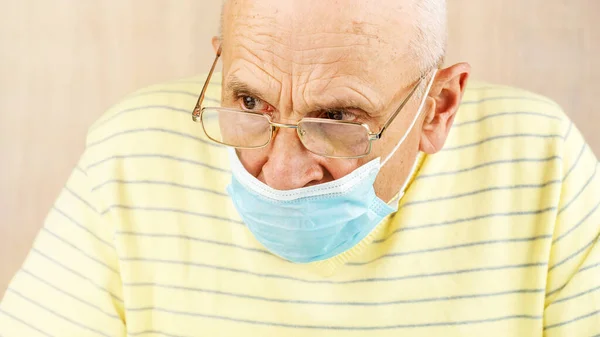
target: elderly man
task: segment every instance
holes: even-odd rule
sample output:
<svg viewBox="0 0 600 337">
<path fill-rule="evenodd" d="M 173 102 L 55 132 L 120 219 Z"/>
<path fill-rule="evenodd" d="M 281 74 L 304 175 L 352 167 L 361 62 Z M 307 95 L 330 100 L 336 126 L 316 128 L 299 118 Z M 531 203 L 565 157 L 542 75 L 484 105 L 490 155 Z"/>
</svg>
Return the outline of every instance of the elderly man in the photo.
<svg viewBox="0 0 600 337">
<path fill-rule="evenodd" d="M 600 247 L 597 243 L 600 227 L 598 162 L 577 129 L 551 100 L 518 89 L 468 82 L 469 65 L 443 66 L 446 33 L 444 0 L 327 1 L 305 0 L 236 0 L 225 4 L 222 37 L 213 39 L 216 61 L 208 76 L 145 88 L 119 103 L 91 127 L 85 153 L 47 219 L 24 266 L 15 277 L 0 307 L 0 336 L 457 336 L 598 336 L 600 332 Z"/>
</svg>

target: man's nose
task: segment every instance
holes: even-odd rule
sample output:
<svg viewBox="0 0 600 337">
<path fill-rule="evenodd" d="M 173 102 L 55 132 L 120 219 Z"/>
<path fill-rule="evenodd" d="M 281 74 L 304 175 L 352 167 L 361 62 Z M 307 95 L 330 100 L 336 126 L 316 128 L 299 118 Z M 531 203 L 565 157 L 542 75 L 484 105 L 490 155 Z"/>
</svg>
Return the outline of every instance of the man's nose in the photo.
<svg viewBox="0 0 600 337">
<path fill-rule="evenodd" d="M 318 161 L 316 156 L 310 152 L 304 147 L 299 138 L 296 129 L 288 128 L 277 128 L 268 153 L 268 159 L 262 168 L 264 182 L 271 187 L 280 190 L 289 190 L 304 187 L 311 184 L 319 183 L 324 178 L 324 169 Z"/>
</svg>

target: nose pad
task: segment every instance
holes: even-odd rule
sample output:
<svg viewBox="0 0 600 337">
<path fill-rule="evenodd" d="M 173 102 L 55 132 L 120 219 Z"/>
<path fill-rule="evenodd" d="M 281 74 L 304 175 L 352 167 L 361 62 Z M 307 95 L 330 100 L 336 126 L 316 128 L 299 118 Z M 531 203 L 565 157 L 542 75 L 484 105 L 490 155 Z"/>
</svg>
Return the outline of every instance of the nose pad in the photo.
<svg viewBox="0 0 600 337">
<path fill-rule="evenodd" d="M 304 128 L 298 127 L 297 131 L 300 138 L 303 138 L 306 134 L 306 130 L 302 129 Z"/>
<path fill-rule="evenodd" d="M 297 134 L 300 142 L 305 149 L 309 149 L 307 147 L 306 140 L 305 135 L 306 137 L 307 132 L 305 129 L 300 126 L 298 126 L 297 130 Z"/>
<path fill-rule="evenodd" d="M 300 140 L 302 141 L 302 139 L 306 134 L 306 130 L 305 130 L 299 126 L 296 129 L 297 134 Z M 277 126 L 273 126 L 272 135 L 272 136 L 274 139 L 280 129 L 282 129 L 281 127 Z"/>
</svg>

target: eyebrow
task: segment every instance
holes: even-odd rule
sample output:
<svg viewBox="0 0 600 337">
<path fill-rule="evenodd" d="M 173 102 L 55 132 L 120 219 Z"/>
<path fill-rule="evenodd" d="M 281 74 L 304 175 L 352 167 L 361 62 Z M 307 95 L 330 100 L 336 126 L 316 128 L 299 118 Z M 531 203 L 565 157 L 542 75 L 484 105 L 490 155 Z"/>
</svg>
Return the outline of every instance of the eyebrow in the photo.
<svg viewBox="0 0 600 337">
<path fill-rule="evenodd" d="M 365 108 L 361 102 L 345 97 L 347 98 L 335 98 L 330 102 L 326 104 L 315 104 L 311 110 L 318 111 L 354 111 L 363 114 L 367 117 L 374 117 L 378 115 Z"/>
<path fill-rule="evenodd" d="M 318 103 L 311 105 L 310 112 L 323 111 L 354 111 L 363 114 L 367 117 L 371 117 L 378 116 L 378 114 L 372 112 L 364 106 L 364 102 L 354 99 L 346 97 L 342 98 L 336 97 L 327 103 Z M 227 92 L 231 93 L 231 96 L 235 97 L 244 94 L 260 99 L 270 104 L 269 100 L 265 99 L 264 95 L 257 89 L 244 82 L 234 75 L 228 78 L 225 88 Z"/>
<path fill-rule="evenodd" d="M 242 92 L 250 94 L 257 94 L 256 90 L 255 90 L 248 85 L 248 84 L 241 81 L 236 77 L 235 76 L 231 76 L 227 81 L 226 90 L 229 91 L 236 93 Z"/>
<path fill-rule="evenodd" d="M 234 97 L 241 94 L 246 94 L 258 98 L 263 99 L 263 95 L 256 89 L 252 87 L 235 76 L 230 76 L 227 81 L 226 90 L 227 92 L 231 92 Z"/>
</svg>

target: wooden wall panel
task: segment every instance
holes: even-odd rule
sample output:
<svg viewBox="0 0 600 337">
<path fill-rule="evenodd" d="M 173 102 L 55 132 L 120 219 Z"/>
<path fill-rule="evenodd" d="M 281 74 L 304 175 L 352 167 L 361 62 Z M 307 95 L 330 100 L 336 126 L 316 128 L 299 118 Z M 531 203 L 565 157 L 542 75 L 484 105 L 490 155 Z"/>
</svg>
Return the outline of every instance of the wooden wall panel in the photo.
<svg viewBox="0 0 600 337">
<path fill-rule="evenodd" d="M 81 152 L 87 127 L 107 108 L 125 94 L 145 85 L 204 72 L 213 56 L 209 38 L 217 31 L 220 2 L 211 0 L 104 0 L 100 1 L 82 0 L 0 0 L 0 296 L 14 273 L 21 264 L 43 220 Z M 600 122 L 594 103 L 600 87 L 600 26 L 597 17 L 600 12 L 600 0 L 491 0 L 487 1 L 449 0 L 450 28 L 449 62 L 467 60 L 473 65 L 475 78 L 519 86 L 545 94 L 559 102 L 576 122 L 596 151 L 600 154 L 600 134 L 595 131 Z"/>
</svg>

